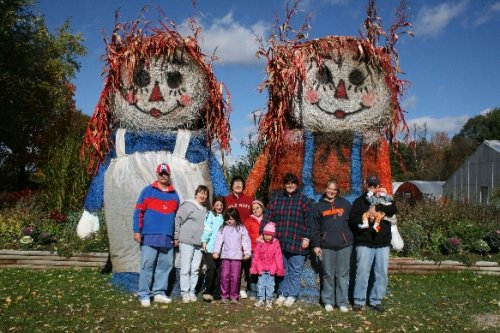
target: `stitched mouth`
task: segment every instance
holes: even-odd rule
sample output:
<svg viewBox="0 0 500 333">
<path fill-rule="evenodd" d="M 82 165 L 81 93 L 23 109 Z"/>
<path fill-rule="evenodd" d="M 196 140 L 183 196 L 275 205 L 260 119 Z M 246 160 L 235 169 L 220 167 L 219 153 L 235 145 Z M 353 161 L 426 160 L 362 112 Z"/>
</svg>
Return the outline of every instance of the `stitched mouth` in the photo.
<svg viewBox="0 0 500 333">
<path fill-rule="evenodd" d="M 171 109 L 165 112 L 162 112 L 161 110 L 157 108 L 153 108 L 148 111 L 138 106 L 137 103 L 129 104 L 133 106 L 137 109 L 137 110 L 143 113 L 148 114 L 153 117 L 156 118 L 158 118 L 162 116 L 170 113 L 176 110 L 178 108 L 183 107 L 185 106 L 181 105 L 179 101 L 177 101 L 177 104 Z"/>
<path fill-rule="evenodd" d="M 321 107 L 320 103 L 316 103 L 317 107 L 324 112 L 328 114 L 332 115 L 338 119 L 344 119 L 348 116 L 350 116 L 358 113 L 371 107 L 366 106 L 361 103 L 360 102 L 360 107 L 356 110 L 348 113 L 341 109 L 338 109 L 332 112 L 332 111 L 325 109 Z"/>
</svg>

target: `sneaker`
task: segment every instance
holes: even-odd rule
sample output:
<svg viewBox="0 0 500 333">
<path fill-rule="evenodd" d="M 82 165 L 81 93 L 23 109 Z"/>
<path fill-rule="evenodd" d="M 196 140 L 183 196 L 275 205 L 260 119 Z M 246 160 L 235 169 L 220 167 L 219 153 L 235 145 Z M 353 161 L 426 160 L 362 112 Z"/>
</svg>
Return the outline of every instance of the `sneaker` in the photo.
<svg viewBox="0 0 500 333">
<path fill-rule="evenodd" d="M 261 300 L 257 301 L 254 305 L 254 307 L 258 307 L 259 308 L 264 306 L 265 304 L 263 300 Z"/>
<path fill-rule="evenodd" d="M 142 307 L 150 307 L 151 305 L 150 299 L 148 298 L 146 299 L 141 299 L 140 302 Z"/>
<path fill-rule="evenodd" d="M 197 302 L 197 298 L 194 294 L 190 294 L 192 295 L 189 295 L 190 302 Z"/>
<path fill-rule="evenodd" d="M 357 304 L 355 303 L 352 308 L 354 312 L 355 310 L 356 312 L 359 311 L 363 310 L 363 305 L 359 304 Z"/>
<path fill-rule="evenodd" d="M 324 306 L 326 312 L 330 312 L 334 311 L 334 309 L 332 305 L 330 304 L 326 304 L 325 307 Z"/>
<path fill-rule="evenodd" d="M 283 304 L 283 305 L 287 307 L 291 307 L 295 302 L 296 299 L 293 297 L 289 296 Z"/>
<path fill-rule="evenodd" d="M 240 290 L 240 298 L 243 299 L 247 299 L 248 297 L 248 295 L 246 291 L 244 290 Z"/>
<path fill-rule="evenodd" d="M 229 299 L 221 299 L 221 303 L 225 304 L 229 303 Z"/>
<path fill-rule="evenodd" d="M 384 307 L 380 304 L 376 304 L 374 305 L 370 305 L 370 308 L 375 311 L 382 313 L 386 311 L 385 310 Z"/>
<path fill-rule="evenodd" d="M 257 299 L 256 296 L 252 295 L 251 296 L 250 294 L 249 299 L 255 301 Z"/>
<path fill-rule="evenodd" d="M 211 302 L 215 299 L 214 298 L 212 295 L 208 294 L 203 294 L 202 297 L 203 300 L 207 302 Z"/>
<path fill-rule="evenodd" d="M 182 298 L 182 302 L 185 303 L 190 303 L 191 301 L 191 299 L 189 295 L 183 295 Z"/>
<path fill-rule="evenodd" d="M 349 308 L 346 306 L 340 306 L 339 309 L 341 312 L 345 313 L 349 312 Z"/>
<path fill-rule="evenodd" d="M 238 304 L 238 299 L 231 299 L 230 303 L 231 302 L 233 304 Z"/>
<path fill-rule="evenodd" d="M 287 299 L 287 298 L 281 295 L 277 298 L 277 299 L 275 303 L 278 306 L 282 306 Z"/>
<path fill-rule="evenodd" d="M 271 309 L 273 308 L 272 304 L 272 300 L 267 300 L 266 303 L 266 308 Z"/>
<path fill-rule="evenodd" d="M 158 294 L 160 295 L 154 295 L 154 302 L 161 303 L 171 303 L 172 301 L 173 300 L 165 295 Z"/>
</svg>

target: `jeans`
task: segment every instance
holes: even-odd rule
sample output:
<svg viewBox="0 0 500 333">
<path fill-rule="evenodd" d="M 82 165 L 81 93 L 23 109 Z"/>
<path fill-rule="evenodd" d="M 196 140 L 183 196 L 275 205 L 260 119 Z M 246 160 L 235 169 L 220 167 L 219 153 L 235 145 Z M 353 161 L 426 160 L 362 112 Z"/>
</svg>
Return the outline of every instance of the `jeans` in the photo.
<svg viewBox="0 0 500 333">
<path fill-rule="evenodd" d="M 272 300 L 275 286 L 275 277 L 269 274 L 271 273 L 267 272 L 264 272 L 263 274 L 258 277 L 258 281 L 257 288 L 258 288 L 257 295 L 257 299 L 262 301 L 267 300 Z"/>
<path fill-rule="evenodd" d="M 388 281 L 389 254 L 390 250 L 390 246 L 379 248 L 371 248 L 364 246 L 356 246 L 357 262 L 357 268 L 354 292 L 354 303 L 360 305 L 364 306 L 366 302 L 368 283 L 372 267 L 373 265 L 374 273 L 374 283 L 369 296 L 369 305 L 376 305 L 380 304 L 385 295 L 387 289 Z"/>
<path fill-rule="evenodd" d="M 338 250 L 322 249 L 322 255 L 323 259 L 322 264 L 323 271 L 321 297 L 323 303 L 326 304 L 341 306 L 348 306 L 348 292 L 350 263 L 350 258 L 352 250 L 352 245 Z"/>
<path fill-rule="evenodd" d="M 180 282 L 181 294 L 182 296 L 189 295 L 195 295 L 195 291 L 198 281 L 200 266 L 203 254 L 200 246 L 194 246 L 189 244 L 183 243 L 179 243 L 180 255 L 180 262 L 181 266 L 180 273 Z"/>
<path fill-rule="evenodd" d="M 278 294 L 285 297 L 292 297 L 297 298 L 299 293 L 300 285 L 300 281 L 305 260 L 305 255 L 295 254 L 296 253 L 283 252 L 283 258 L 284 268 L 286 273 L 279 284 Z"/>
<path fill-rule="evenodd" d="M 170 272 L 173 267 L 173 255 L 174 251 L 173 248 L 162 248 L 146 246 L 142 245 L 141 248 L 141 259 L 139 281 L 139 290 L 138 295 L 140 300 L 147 299 L 155 295 L 165 295 L 168 285 L 168 280 Z"/>
<path fill-rule="evenodd" d="M 221 298 L 226 299 L 237 300 L 239 296 L 239 288 L 241 273 L 241 265 L 242 261 L 240 260 L 222 259 L 220 280 Z"/>
</svg>

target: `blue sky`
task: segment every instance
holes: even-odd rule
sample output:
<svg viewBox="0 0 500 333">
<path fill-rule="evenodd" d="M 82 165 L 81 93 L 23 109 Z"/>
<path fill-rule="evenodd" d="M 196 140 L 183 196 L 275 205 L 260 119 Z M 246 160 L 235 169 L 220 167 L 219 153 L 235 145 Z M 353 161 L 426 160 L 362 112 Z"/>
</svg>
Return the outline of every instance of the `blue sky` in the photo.
<svg viewBox="0 0 500 333">
<path fill-rule="evenodd" d="M 500 105 L 500 0 L 413 0 L 410 4 L 409 17 L 415 37 L 401 36 L 397 48 L 399 52 L 401 69 L 405 72 L 401 77 L 412 83 L 402 100 L 402 104 L 407 112 L 406 117 L 409 124 L 426 124 L 429 135 L 439 130 L 454 135 L 468 119 Z M 259 84 L 265 77 L 265 63 L 254 56 L 258 46 L 255 35 L 268 36 L 275 22 L 275 16 L 284 17 L 284 0 L 198 0 L 195 17 L 202 28 L 202 50 L 210 55 L 217 46 L 216 54 L 222 61 L 215 64 L 215 72 L 218 79 L 227 85 L 232 95 L 233 112 L 231 116 L 233 158 L 243 152 L 240 146 L 241 140 L 247 140 L 250 133 L 255 133 L 251 113 L 266 107 L 266 93 L 260 94 L 257 89 Z M 154 23 L 160 18 L 156 7 L 160 7 L 168 17 L 181 26 L 193 13 L 192 0 L 139 1 L 141 0 L 39 0 L 37 7 L 45 16 L 47 25 L 52 32 L 70 16 L 73 32 L 83 34 L 88 54 L 80 59 L 82 67 L 75 80 L 77 107 L 87 114 L 92 114 L 103 84 L 101 74 L 104 64 L 100 59 L 105 47 L 102 36 L 107 36 L 113 28 L 115 11 L 120 7 L 121 21 L 130 21 L 136 18 L 145 4 L 152 6 L 145 16 Z M 304 0 L 301 5 L 301 10 L 312 15 L 310 39 L 330 35 L 344 35 L 357 36 L 366 15 L 367 0 Z M 393 22 L 393 13 L 399 2 L 378 0 L 377 5 L 385 29 Z M 297 28 L 303 21 L 303 15 L 299 15 L 293 22 Z"/>
</svg>

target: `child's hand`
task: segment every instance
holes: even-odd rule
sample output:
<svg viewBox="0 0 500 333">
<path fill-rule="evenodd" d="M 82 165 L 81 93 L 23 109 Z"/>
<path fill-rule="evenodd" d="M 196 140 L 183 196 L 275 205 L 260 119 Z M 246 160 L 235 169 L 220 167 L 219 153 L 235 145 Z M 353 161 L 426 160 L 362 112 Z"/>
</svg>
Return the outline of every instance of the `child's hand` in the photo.
<svg viewBox="0 0 500 333">
<path fill-rule="evenodd" d="M 259 243 L 263 243 L 264 242 L 262 233 L 257 239 L 256 237 L 256 242 Z"/>
<path fill-rule="evenodd" d="M 207 247 L 206 243 L 202 243 L 202 248 L 203 252 L 205 252 L 206 254 L 207 250 L 206 247 L 207 249 Z"/>
<path fill-rule="evenodd" d="M 213 258 L 215 259 L 219 259 L 219 254 L 217 253 L 213 253 Z"/>
<path fill-rule="evenodd" d="M 250 257 L 250 255 L 244 255 L 243 260 L 248 260 Z"/>
</svg>

